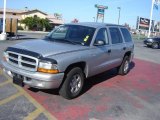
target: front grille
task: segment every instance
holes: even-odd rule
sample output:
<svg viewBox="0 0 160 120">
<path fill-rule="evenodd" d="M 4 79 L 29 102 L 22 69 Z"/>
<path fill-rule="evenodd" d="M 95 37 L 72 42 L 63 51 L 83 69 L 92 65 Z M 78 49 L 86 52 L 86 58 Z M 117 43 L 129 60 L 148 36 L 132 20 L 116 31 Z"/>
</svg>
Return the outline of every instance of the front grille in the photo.
<svg viewBox="0 0 160 120">
<path fill-rule="evenodd" d="M 31 71 L 37 71 L 38 63 L 38 59 L 37 58 L 26 55 L 13 52 L 9 51 L 7 51 L 8 57 L 7 62 L 8 60 L 8 64 L 9 63 L 16 67 L 20 67 L 19 68 Z"/>
<path fill-rule="evenodd" d="M 9 62 L 10 61 L 15 64 L 18 64 L 18 61 L 16 60 L 12 60 L 14 59 L 9 58 Z"/>
</svg>

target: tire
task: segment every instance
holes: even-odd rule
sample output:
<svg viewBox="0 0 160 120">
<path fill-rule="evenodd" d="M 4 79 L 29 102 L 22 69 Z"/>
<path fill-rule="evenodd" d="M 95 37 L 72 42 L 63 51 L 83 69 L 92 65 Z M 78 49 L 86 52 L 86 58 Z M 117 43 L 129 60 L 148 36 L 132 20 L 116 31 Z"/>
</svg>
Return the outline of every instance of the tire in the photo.
<svg viewBox="0 0 160 120">
<path fill-rule="evenodd" d="M 155 42 L 152 44 L 152 48 L 154 49 L 158 49 L 159 48 L 159 44 Z"/>
<path fill-rule="evenodd" d="M 122 62 L 122 63 L 118 69 L 118 74 L 121 75 L 126 75 L 129 71 L 129 67 L 130 61 L 129 60 L 129 56 L 125 56 Z"/>
<path fill-rule="evenodd" d="M 149 45 L 147 45 L 147 47 L 152 47 Z"/>
<path fill-rule="evenodd" d="M 82 71 L 79 67 L 76 67 L 74 68 L 69 71 L 64 79 L 64 82 L 59 91 L 59 94 L 63 97 L 67 99 L 72 99 L 80 95 L 80 93 L 82 90 L 84 82 L 84 75 Z"/>
</svg>

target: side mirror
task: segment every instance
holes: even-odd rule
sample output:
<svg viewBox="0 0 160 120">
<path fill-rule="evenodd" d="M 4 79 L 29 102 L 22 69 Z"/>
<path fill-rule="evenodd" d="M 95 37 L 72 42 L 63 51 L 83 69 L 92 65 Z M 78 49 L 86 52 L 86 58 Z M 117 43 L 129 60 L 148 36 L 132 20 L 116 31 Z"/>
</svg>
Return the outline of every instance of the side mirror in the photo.
<svg viewBox="0 0 160 120">
<path fill-rule="evenodd" d="M 101 46 L 105 44 L 103 40 L 96 40 L 96 43 L 93 44 L 96 46 Z"/>
<path fill-rule="evenodd" d="M 44 39 L 50 39 L 50 36 L 46 35 L 45 37 L 44 35 Z"/>
</svg>

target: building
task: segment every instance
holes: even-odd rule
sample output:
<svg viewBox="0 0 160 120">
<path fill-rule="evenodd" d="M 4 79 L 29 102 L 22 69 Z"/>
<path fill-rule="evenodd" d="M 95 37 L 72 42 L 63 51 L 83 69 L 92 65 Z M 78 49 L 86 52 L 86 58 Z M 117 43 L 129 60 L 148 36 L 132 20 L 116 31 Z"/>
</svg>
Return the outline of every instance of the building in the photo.
<svg viewBox="0 0 160 120">
<path fill-rule="evenodd" d="M 15 18 L 19 20 L 23 19 L 21 17 L 22 14 L 20 14 L 26 11 L 22 10 L 10 9 L 6 9 L 6 18 Z M 3 18 L 3 8 L 0 8 L 0 18 Z"/>
<path fill-rule="evenodd" d="M 156 21 L 155 27 L 155 31 L 160 32 L 160 21 L 158 21 L 157 23 Z"/>
<path fill-rule="evenodd" d="M 47 18 L 50 22 L 53 28 L 56 26 L 63 24 L 64 24 L 64 22 L 62 18 L 62 15 L 60 15 L 56 13 L 52 15 L 46 13 L 37 9 L 31 10 L 24 10 L 8 9 L 7 7 L 6 12 L 6 18 L 18 19 L 19 21 L 24 19 L 28 17 L 37 17 L 45 19 Z M 0 18 L 3 18 L 3 8 L 0 8 Z M 25 30 L 26 28 L 24 24 L 20 24 L 19 22 L 18 26 L 22 26 Z"/>
</svg>

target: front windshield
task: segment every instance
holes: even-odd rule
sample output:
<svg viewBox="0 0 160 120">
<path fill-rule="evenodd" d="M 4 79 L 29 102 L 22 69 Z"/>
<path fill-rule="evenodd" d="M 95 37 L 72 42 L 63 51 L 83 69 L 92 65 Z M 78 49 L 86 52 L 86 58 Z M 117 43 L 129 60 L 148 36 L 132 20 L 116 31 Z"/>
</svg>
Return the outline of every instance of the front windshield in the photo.
<svg viewBox="0 0 160 120">
<path fill-rule="evenodd" d="M 89 46 L 92 39 L 93 35 L 95 31 L 95 28 L 88 27 L 84 26 L 76 25 L 62 25 L 64 26 L 59 26 L 59 27 L 54 29 L 52 32 L 47 35 L 47 38 L 50 40 L 61 42 L 68 42 L 78 44 Z"/>
</svg>

